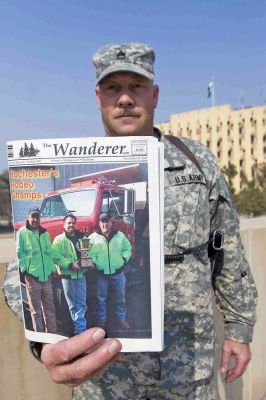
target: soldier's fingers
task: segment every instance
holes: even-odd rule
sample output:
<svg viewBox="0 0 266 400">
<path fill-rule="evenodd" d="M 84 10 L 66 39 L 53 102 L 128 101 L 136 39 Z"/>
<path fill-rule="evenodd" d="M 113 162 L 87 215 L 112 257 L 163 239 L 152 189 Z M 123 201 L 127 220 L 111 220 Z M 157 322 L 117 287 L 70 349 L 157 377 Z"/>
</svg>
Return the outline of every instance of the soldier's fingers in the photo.
<svg viewBox="0 0 266 400">
<path fill-rule="evenodd" d="M 91 374 L 89 378 L 91 379 L 98 376 L 101 376 L 106 369 L 110 364 L 120 358 L 116 355 L 108 362 L 108 363 L 99 369 L 95 371 L 92 373 Z M 72 388 L 77 386 L 84 382 L 84 379 L 74 379 L 76 380 L 71 380 L 65 383 L 67 386 L 72 387 Z"/>
<path fill-rule="evenodd" d="M 225 380 L 227 383 L 231 382 L 239 377 L 244 374 L 245 371 L 249 362 L 244 359 L 236 358 L 236 363 L 234 367 L 228 370 L 226 376 Z"/>
<path fill-rule="evenodd" d="M 120 359 L 121 357 L 121 353 L 117 353 L 107 364 L 94 372 L 92 377 L 94 377 L 102 375 L 102 374 L 111 363 Z"/>
<path fill-rule="evenodd" d="M 78 357 L 91 349 L 103 339 L 105 335 L 105 331 L 100 328 L 92 328 L 84 332 L 69 339 L 63 340 L 55 344 L 50 344 L 44 345 L 41 355 L 41 359 L 45 366 L 54 366 L 67 363 Z"/>
<path fill-rule="evenodd" d="M 228 368 L 229 358 L 230 360 L 231 354 L 232 354 L 230 349 L 228 349 L 225 347 L 223 347 L 222 352 L 221 360 L 220 365 L 220 369 L 222 373 L 226 372 Z"/>
<path fill-rule="evenodd" d="M 114 339 L 110 339 L 103 343 L 93 352 L 73 361 L 73 362 L 48 368 L 50 375 L 52 379 L 55 383 L 61 383 L 73 386 L 77 385 L 93 377 L 98 373 L 104 370 L 113 359 L 117 353 L 117 352 L 121 350 L 121 344 L 118 340 Z"/>
</svg>

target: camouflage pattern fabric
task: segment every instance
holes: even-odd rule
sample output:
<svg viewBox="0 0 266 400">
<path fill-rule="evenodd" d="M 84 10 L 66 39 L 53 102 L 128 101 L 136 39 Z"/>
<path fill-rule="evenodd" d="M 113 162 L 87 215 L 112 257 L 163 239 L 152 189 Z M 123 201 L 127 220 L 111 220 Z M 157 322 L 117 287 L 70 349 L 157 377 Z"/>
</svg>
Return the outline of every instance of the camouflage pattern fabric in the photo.
<svg viewBox="0 0 266 400">
<path fill-rule="evenodd" d="M 215 281 L 215 292 L 218 307 L 224 316 L 226 338 L 247 343 L 251 341 L 255 316 L 257 294 L 254 282 L 240 241 L 238 219 L 232 205 L 227 185 L 211 152 L 204 146 L 187 138 L 181 138 L 195 155 L 199 162 L 204 173 L 205 178 L 190 159 L 162 136 L 165 147 L 165 214 L 164 219 L 165 241 L 165 254 L 176 254 L 199 246 L 208 241 L 211 232 L 218 228 L 225 234 L 224 253 L 224 268 Z M 123 355 L 119 361 L 111 365 L 101 377 L 108 384 L 124 381 L 139 385 L 155 385 L 159 383 L 162 387 L 170 389 L 178 385 L 209 378 L 212 374 L 215 347 L 214 338 L 211 275 L 211 269 L 206 246 L 200 253 L 186 254 L 183 262 L 175 262 L 165 265 L 165 347 L 162 353 L 139 353 Z"/>
<path fill-rule="evenodd" d="M 233 208 L 227 185 L 211 152 L 204 146 L 187 138 L 179 138 L 187 144 L 198 160 L 204 173 L 204 178 L 194 164 L 166 138 L 162 137 L 165 147 L 165 254 L 176 254 L 198 246 L 208 241 L 210 233 L 217 229 L 224 232 L 225 237 L 224 250 L 224 267 L 214 283 L 217 304 L 224 317 L 226 338 L 236 341 L 247 343 L 251 342 L 255 315 L 257 293 L 250 269 L 245 257 L 239 234 L 238 219 Z M 76 399 L 100 398 L 112 398 L 110 393 L 105 397 L 100 387 L 103 381 L 108 388 L 114 387 L 122 391 L 125 384 L 151 387 L 160 385 L 161 390 L 166 389 L 169 394 L 178 386 L 186 387 L 211 377 L 212 373 L 214 353 L 214 338 L 211 275 L 211 270 L 206 247 L 198 253 L 186 254 L 183 262 L 175 262 L 165 265 L 165 347 L 162 353 L 138 353 L 124 354 L 119 361 L 113 363 L 101 377 L 81 386 L 75 392 Z M 9 272 L 5 286 L 8 291 L 13 290 L 14 280 Z M 93 396 L 88 396 L 87 390 L 94 390 Z M 17 306 L 13 300 L 11 307 Z M 12 294 L 6 296 L 12 299 Z M 125 398 L 129 398 L 129 391 Z M 198 398 L 209 399 L 203 396 Z M 193 397 L 183 397 L 189 399 Z"/>
<path fill-rule="evenodd" d="M 149 45 L 140 43 L 128 43 L 124 44 L 109 44 L 98 50 L 93 57 L 93 62 L 96 69 L 96 86 L 103 78 L 112 73 L 124 71 L 127 72 L 131 72 L 139 74 L 151 80 L 154 78 L 153 64 L 155 60 L 155 54 L 153 50 Z"/>
<path fill-rule="evenodd" d="M 173 400 L 216 400 L 217 398 L 214 387 L 212 378 L 184 385 L 180 385 L 172 389 L 167 389 L 163 388 L 159 385 L 144 386 L 138 385 L 130 385 L 127 381 L 123 381 L 118 384 L 107 385 L 103 382 L 100 381 L 96 384 L 88 382 L 74 389 L 73 394 L 73 400 L 86 400 L 90 399 L 97 400 Z"/>
<path fill-rule="evenodd" d="M 6 302 L 10 308 L 14 313 L 19 320 L 23 320 L 22 308 L 22 304 L 20 292 L 20 281 L 18 268 L 18 264 L 16 260 L 14 260 L 7 265 L 6 274 L 4 282 L 3 290 Z"/>
</svg>

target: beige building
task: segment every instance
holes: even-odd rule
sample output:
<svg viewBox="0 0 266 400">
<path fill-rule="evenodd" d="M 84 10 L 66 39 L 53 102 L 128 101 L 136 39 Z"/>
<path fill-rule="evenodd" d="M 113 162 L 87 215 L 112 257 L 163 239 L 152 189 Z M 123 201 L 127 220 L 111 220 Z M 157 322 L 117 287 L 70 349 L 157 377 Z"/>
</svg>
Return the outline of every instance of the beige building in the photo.
<svg viewBox="0 0 266 400">
<path fill-rule="evenodd" d="M 215 107 L 174 114 L 170 115 L 170 122 L 160 123 L 156 125 L 163 133 L 173 135 L 190 137 L 200 142 L 210 148 L 217 158 L 219 163 L 220 167 L 228 166 L 229 162 L 236 166 L 238 173 L 234 179 L 234 187 L 238 192 L 241 188 L 240 172 L 244 172 L 248 180 L 252 180 L 254 175 L 253 168 L 254 164 L 266 162 L 266 106 L 251 107 L 234 110 L 230 105 L 224 105 Z"/>
</svg>

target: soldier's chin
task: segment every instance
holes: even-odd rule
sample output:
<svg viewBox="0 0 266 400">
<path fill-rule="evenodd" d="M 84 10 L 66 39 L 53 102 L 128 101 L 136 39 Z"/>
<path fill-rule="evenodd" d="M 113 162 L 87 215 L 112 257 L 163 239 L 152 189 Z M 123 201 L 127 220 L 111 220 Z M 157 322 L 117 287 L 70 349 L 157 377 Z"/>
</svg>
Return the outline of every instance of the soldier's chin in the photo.
<svg viewBox="0 0 266 400">
<path fill-rule="evenodd" d="M 120 124 L 117 126 L 116 133 L 117 136 L 132 136 L 137 135 L 139 130 L 138 125 L 139 124 L 133 123 L 123 123 L 125 124 Z"/>
</svg>

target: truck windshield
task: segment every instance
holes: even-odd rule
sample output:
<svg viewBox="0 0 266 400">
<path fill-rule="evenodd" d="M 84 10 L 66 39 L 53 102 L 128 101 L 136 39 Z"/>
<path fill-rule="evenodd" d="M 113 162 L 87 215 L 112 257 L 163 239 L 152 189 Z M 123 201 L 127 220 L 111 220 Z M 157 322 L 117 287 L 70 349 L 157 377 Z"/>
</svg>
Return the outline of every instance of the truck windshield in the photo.
<svg viewBox="0 0 266 400">
<path fill-rule="evenodd" d="M 90 216 L 93 212 L 95 207 L 96 197 L 96 189 L 89 189 L 91 190 L 86 190 L 70 192 L 60 194 L 48 197 L 44 200 L 41 206 L 41 212 L 42 218 L 49 218 L 62 217 L 66 215 L 71 212 L 73 214 L 77 217 L 82 216 Z"/>
<path fill-rule="evenodd" d="M 119 217 L 124 215 L 124 192 L 123 190 L 119 191 L 109 190 L 111 191 L 104 191 L 103 198 L 103 200 L 101 212 L 104 213 L 108 213 L 112 219 L 113 218 Z"/>
</svg>

